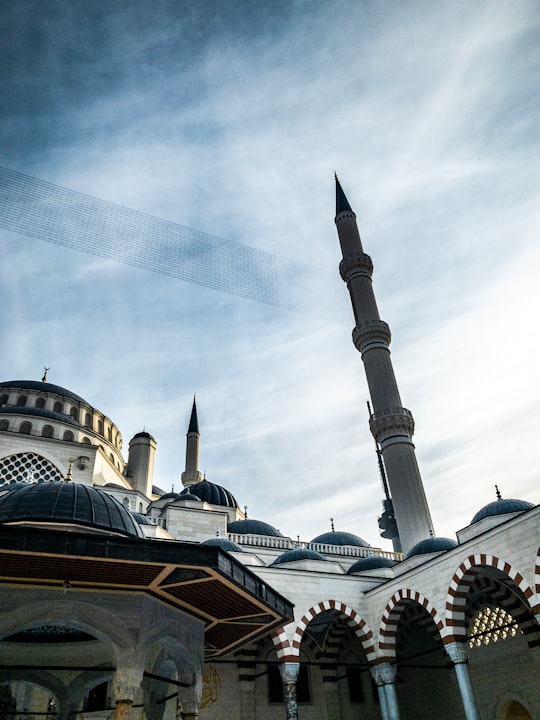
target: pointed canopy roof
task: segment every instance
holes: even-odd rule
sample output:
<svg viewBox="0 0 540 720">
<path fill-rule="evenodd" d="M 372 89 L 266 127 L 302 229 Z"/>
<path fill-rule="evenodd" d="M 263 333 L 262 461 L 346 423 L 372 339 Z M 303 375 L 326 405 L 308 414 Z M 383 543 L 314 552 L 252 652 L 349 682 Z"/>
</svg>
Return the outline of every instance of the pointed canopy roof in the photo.
<svg viewBox="0 0 540 720">
<path fill-rule="evenodd" d="M 335 174 L 336 190 L 336 216 L 340 213 L 346 211 L 353 212 L 351 207 L 340 184 L 337 174 Z"/>
<path fill-rule="evenodd" d="M 188 429 L 188 433 L 199 433 L 198 419 L 197 414 L 196 402 L 196 398 L 194 395 L 192 410 L 189 424 Z"/>
</svg>

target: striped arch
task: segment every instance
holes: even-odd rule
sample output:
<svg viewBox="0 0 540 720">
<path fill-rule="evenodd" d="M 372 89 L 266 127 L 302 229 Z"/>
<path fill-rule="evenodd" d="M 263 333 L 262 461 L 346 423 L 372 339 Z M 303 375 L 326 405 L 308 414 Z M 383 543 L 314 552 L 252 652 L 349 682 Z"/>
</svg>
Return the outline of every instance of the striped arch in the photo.
<svg viewBox="0 0 540 720">
<path fill-rule="evenodd" d="M 536 602 L 533 608 L 533 611 L 537 616 L 540 615 L 540 547 L 536 556 L 535 571 L 535 584 L 536 598 Z"/>
<path fill-rule="evenodd" d="M 275 629 L 271 634 L 271 637 L 278 659 L 283 662 L 288 661 L 298 661 L 298 657 L 293 657 L 291 645 L 286 633 L 283 628 Z"/>
<path fill-rule="evenodd" d="M 293 636 L 292 645 L 289 645 L 290 651 L 290 655 L 282 657 L 284 661 L 299 661 L 301 643 L 306 629 L 310 622 L 319 614 L 326 611 L 333 611 L 345 621 L 349 628 L 351 628 L 360 641 L 369 663 L 373 663 L 375 659 L 375 651 L 373 635 L 366 623 L 356 611 L 339 601 L 330 599 L 319 603 L 307 610 L 297 625 Z"/>
<path fill-rule="evenodd" d="M 414 604 L 424 609 L 433 621 L 434 626 L 442 639 L 444 628 L 444 623 L 439 613 L 430 601 L 421 594 L 410 589 L 403 589 L 394 593 L 387 605 L 382 617 L 379 634 L 379 650 L 378 663 L 391 661 L 395 660 L 397 652 L 397 640 L 399 620 L 408 607 Z"/>
<path fill-rule="evenodd" d="M 453 577 L 448 590 L 446 606 L 446 629 L 444 642 L 464 641 L 467 634 L 468 623 L 467 610 L 469 591 L 485 585 L 487 589 L 491 589 L 492 595 L 497 604 L 502 607 L 513 616 L 526 636 L 530 645 L 538 645 L 538 626 L 533 615 L 539 611 L 538 605 L 530 607 L 534 599 L 534 593 L 521 574 L 509 563 L 495 556 L 480 554 L 470 556 L 460 564 Z M 515 590 L 491 577 L 483 579 L 486 569 L 494 569 L 513 582 Z"/>
</svg>

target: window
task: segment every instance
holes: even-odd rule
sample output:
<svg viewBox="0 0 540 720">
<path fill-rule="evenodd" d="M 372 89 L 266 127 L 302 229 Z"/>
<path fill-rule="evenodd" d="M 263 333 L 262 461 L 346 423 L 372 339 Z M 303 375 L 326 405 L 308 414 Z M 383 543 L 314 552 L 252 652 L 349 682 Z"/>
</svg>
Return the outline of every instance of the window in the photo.
<svg viewBox="0 0 540 720">
<path fill-rule="evenodd" d="M 349 699 L 351 703 L 360 703 L 364 702 L 364 695 L 362 683 L 362 673 L 360 667 L 347 667 L 346 670 L 347 682 Z"/>
<path fill-rule="evenodd" d="M 90 445 L 91 444 L 91 440 L 87 437 L 83 437 L 82 439 L 82 443 Z"/>
<path fill-rule="evenodd" d="M 53 408 L 54 412 L 63 413 L 63 406 L 61 402 L 57 401 L 56 401 Z"/>
<path fill-rule="evenodd" d="M 98 433 L 101 435 L 103 435 L 104 428 L 102 419 L 101 421 L 100 419 L 98 422 Z"/>
<path fill-rule="evenodd" d="M 26 406 L 27 400 L 27 396 L 23 395 L 20 395 L 17 401 L 17 406 Z"/>
<path fill-rule="evenodd" d="M 50 461 L 43 457 L 34 453 L 20 453 L 0 459 L 0 475 L 6 483 L 12 483 L 19 482 L 24 480 L 38 482 L 58 481 L 63 479 L 60 472 Z"/>
<path fill-rule="evenodd" d="M 26 434 L 30 434 L 32 429 L 32 425 L 29 421 L 25 421 L 23 422 L 22 422 L 19 428 L 19 433 Z"/>
<path fill-rule="evenodd" d="M 7 431 L 9 428 L 9 421 L 5 419 L 1 419 L 3 420 L 0 420 L 0 431 Z"/>
<path fill-rule="evenodd" d="M 78 420 L 78 409 L 75 407 L 71 407 L 69 414 L 73 419 Z"/>
<path fill-rule="evenodd" d="M 112 442 L 112 429 L 109 427 L 107 430 L 107 437 L 110 442 Z"/>
<path fill-rule="evenodd" d="M 284 699 L 283 682 L 278 664 L 272 664 L 268 666 L 268 703 L 283 703 Z M 308 666 L 301 664 L 296 684 L 296 688 L 297 704 L 311 703 L 311 696 L 309 672 Z"/>
<path fill-rule="evenodd" d="M 45 406 L 45 398 L 41 397 L 39 397 L 36 399 L 36 403 L 34 407 L 43 409 Z"/>
<path fill-rule="evenodd" d="M 90 428 L 92 427 L 92 417 L 90 413 L 86 412 L 85 415 L 84 423 L 85 427 Z"/>
<path fill-rule="evenodd" d="M 63 440 L 73 442 L 74 440 L 74 434 L 73 432 L 68 430 L 63 433 Z"/>
<path fill-rule="evenodd" d="M 55 437 L 54 436 L 54 428 L 50 425 L 44 425 L 41 433 L 42 437 L 51 438 Z"/>
<path fill-rule="evenodd" d="M 108 701 L 107 693 L 108 687 L 108 682 L 105 682 L 98 685 L 90 691 L 83 703 L 84 711 L 88 712 L 90 711 L 95 712 L 105 710 L 107 709 Z"/>
<path fill-rule="evenodd" d="M 9 397 L 7 394 L 3 394 L 0 398 L 0 405 L 3 405 L 8 403 Z"/>
</svg>

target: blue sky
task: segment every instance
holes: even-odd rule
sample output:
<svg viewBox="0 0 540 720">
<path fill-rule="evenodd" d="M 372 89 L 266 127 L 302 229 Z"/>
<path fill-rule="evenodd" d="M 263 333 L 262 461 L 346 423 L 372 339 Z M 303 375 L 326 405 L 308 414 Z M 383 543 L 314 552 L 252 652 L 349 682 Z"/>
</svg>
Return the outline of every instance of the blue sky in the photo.
<svg viewBox="0 0 540 720">
<path fill-rule="evenodd" d="M 392 355 L 403 402 L 415 414 L 417 454 L 438 535 L 449 536 L 469 522 L 476 509 L 495 498 L 495 482 L 504 496 L 538 501 L 538 326 L 539 132 L 540 10 L 536 2 L 218 2 L 143 1 L 5 0 L 0 9 L 0 165 L 264 251 L 299 265 L 288 281 L 310 310 L 300 313 L 261 304 L 1 230 L 2 379 L 40 379 L 44 364 L 51 367 L 49 379 L 80 394 L 118 423 L 126 441 L 145 426 L 158 440 L 155 484 L 179 489 L 191 399 L 197 393 L 201 431 L 201 466 L 209 479 L 230 489 L 253 517 L 271 522 L 285 534 L 307 540 L 334 525 L 386 548 L 376 529 L 383 495 L 365 405 L 368 395 L 361 360 L 350 340 L 353 320 L 347 295 L 338 274 L 339 248 L 335 227 L 333 171 L 337 170 L 358 220 L 365 248 L 375 263 L 374 284 L 381 314 L 393 331 Z"/>
</svg>

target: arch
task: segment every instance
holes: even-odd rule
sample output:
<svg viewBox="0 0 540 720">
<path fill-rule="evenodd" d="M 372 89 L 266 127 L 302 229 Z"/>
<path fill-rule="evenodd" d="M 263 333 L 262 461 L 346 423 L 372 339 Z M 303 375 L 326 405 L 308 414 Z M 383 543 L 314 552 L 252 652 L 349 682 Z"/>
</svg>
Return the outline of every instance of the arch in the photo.
<svg viewBox="0 0 540 720">
<path fill-rule="evenodd" d="M 45 408 L 45 398 L 41 397 L 38 397 L 36 400 L 35 407 L 38 408 L 42 409 Z"/>
<path fill-rule="evenodd" d="M 22 434 L 31 434 L 32 428 L 32 423 L 28 421 L 24 421 L 20 424 L 19 429 L 19 433 Z"/>
<path fill-rule="evenodd" d="M 534 597 L 534 593 L 520 572 L 509 563 L 498 557 L 484 554 L 470 556 L 463 561 L 454 574 L 448 590 L 446 605 L 446 626 L 444 636 L 445 644 L 456 641 L 465 641 L 468 624 L 466 614 L 469 591 L 477 579 L 483 575 L 489 574 L 492 581 L 497 579 L 497 575 L 510 580 L 513 587 L 509 587 L 507 583 L 499 584 L 501 588 L 494 597 L 498 604 L 511 614 L 518 623 L 522 632 L 526 635 L 530 646 L 540 644 L 538 623 L 534 619 L 534 613 L 538 613 L 538 605 L 531 607 L 531 601 Z"/>
<path fill-rule="evenodd" d="M 54 436 L 54 430 L 53 426 L 49 425 L 44 425 L 42 428 L 41 436 L 44 437 L 49 438 L 53 438 Z"/>
<path fill-rule="evenodd" d="M 535 568 L 535 583 L 536 601 L 533 608 L 535 615 L 540 615 L 540 546 L 536 557 Z"/>
<path fill-rule="evenodd" d="M 25 480 L 42 481 L 61 480 L 63 476 L 58 467 L 49 459 L 35 453 L 30 452 L 11 455 L 0 459 L 0 474 L 6 483 L 13 483 Z"/>
<path fill-rule="evenodd" d="M 5 431 L 9 430 L 9 421 L 6 419 L 1 419 L 0 422 L 0 431 Z"/>
<path fill-rule="evenodd" d="M 373 635 L 367 624 L 356 611 L 339 601 L 331 599 L 321 602 L 307 610 L 297 624 L 294 632 L 289 655 L 280 652 L 276 646 L 279 659 L 283 661 L 299 662 L 300 647 L 304 633 L 308 625 L 318 614 L 328 611 L 334 611 L 338 616 L 342 617 L 358 638 L 366 655 L 368 662 L 371 663 L 375 661 L 375 648 Z"/>
<path fill-rule="evenodd" d="M 17 406 L 23 407 L 26 406 L 27 402 L 27 398 L 28 399 L 26 395 L 20 395 L 17 400 Z"/>
<path fill-rule="evenodd" d="M 78 409 L 74 406 L 70 407 L 69 416 L 73 418 L 74 420 L 78 420 L 79 414 L 79 413 Z"/>
<path fill-rule="evenodd" d="M 422 594 L 410 589 L 404 589 L 398 591 L 393 594 L 384 611 L 381 621 L 379 632 L 379 654 L 380 662 L 387 662 L 396 658 L 397 644 L 397 634 L 399 621 L 400 617 L 408 605 L 413 603 L 423 607 L 433 620 L 434 624 L 442 639 L 444 630 L 444 623 L 439 613 L 432 603 Z"/>
<path fill-rule="evenodd" d="M 92 417 L 91 413 L 87 412 L 85 412 L 84 421 L 84 426 L 87 428 L 91 429 L 92 427 Z"/>
<path fill-rule="evenodd" d="M 74 440 L 74 434 L 72 431 L 68 430 L 66 430 L 63 434 L 63 440 L 66 441 L 73 442 Z"/>
<path fill-rule="evenodd" d="M 9 399 L 9 395 L 7 394 L 2 394 L 0 397 L 0 405 L 8 404 Z"/>
<path fill-rule="evenodd" d="M 533 715 L 531 710 L 527 707 L 527 703 L 521 697 L 517 698 L 513 693 L 512 697 L 505 698 L 499 705 L 499 711 L 496 716 L 502 720 L 533 720 Z"/>
<path fill-rule="evenodd" d="M 63 405 L 60 401 L 56 401 L 54 404 L 53 409 L 54 412 L 57 412 L 63 414 Z"/>
</svg>

